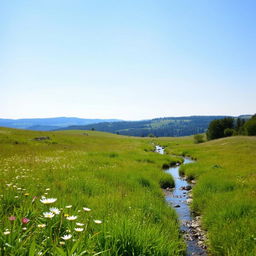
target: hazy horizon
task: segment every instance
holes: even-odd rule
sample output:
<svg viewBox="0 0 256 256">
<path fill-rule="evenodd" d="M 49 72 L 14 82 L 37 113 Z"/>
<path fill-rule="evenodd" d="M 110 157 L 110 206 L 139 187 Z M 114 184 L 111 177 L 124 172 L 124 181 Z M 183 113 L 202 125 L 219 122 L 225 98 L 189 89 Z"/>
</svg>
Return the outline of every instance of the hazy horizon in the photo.
<svg viewBox="0 0 256 256">
<path fill-rule="evenodd" d="M 248 115 L 253 115 L 256 113 L 250 113 L 252 114 L 244 113 L 246 114 L 232 115 L 219 114 L 209 115 L 182 115 L 176 116 L 178 115 L 168 116 L 158 116 L 150 118 L 134 119 L 115 118 L 110 117 L 108 118 L 99 118 L 87 117 L 69 116 L 59 116 L 41 117 L 30 117 L 14 118 L 10 118 L 0 117 L 0 119 L 8 119 L 12 120 L 25 119 L 36 119 L 61 118 L 72 118 L 91 119 L 100 119 L 104 120 L 109 119 L 124 121 L 138 121 L 155 119 L 162 118 L 170 118 L 181 117 L 202 116 L 232 116 L 234 117 Z"/>
<path fill-rule="evenodd" d="M 256 92 L 256 23 L 255 16 L 256 2 L 251 0 L 241 1 L 169 1 L 165 0 L 155 1 L 146 0 L 121 2 L 112 0 L 84 1 L 25 1 L 2 1 L 0 13 L 0 89 L 0 118 L 43 118 L 65 116 L 98 119 L 109 119 L 138 120 L 165 117 L 200 115 L 227 115 L 236 116 L 254 112 L 256 108 L 255 96 Z"/>
</svg>

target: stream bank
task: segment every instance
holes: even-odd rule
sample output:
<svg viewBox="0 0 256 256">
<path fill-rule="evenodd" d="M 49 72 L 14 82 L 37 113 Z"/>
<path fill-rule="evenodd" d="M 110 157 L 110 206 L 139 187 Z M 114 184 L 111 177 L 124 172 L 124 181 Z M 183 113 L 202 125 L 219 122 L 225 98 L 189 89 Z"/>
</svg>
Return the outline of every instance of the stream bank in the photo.
<svg viewBox="0 0 256 256">
<path fill-rule="evenodd" d="M 180 165 L 177 165 L 169 168 L 165 171 L 173 176 L 175 182 L 175 186 L 173 189 L 169 188 L 165 189 L 165 196 L 166 202 L 170 205 L 175 208 L 180 222 L 180 229 L 184 236 L 187 246 L 187 256 L 194 256 L 198 255 L 207 256 L 205 243 L 206 241 L 206 237 L 201 227 L 201 216 L 193 216 L 191 211 L 189 205 L 192 201 L 192 190 L 193 184 L 188 183 L 179 173 Z M 193 160 L 187 157 L 183 157 L 183 164 L 187 164 L 195 162 Z M 160 154 L 164 154 L 164 148 L 156 145 L 155 151 Z"/>
</svg>

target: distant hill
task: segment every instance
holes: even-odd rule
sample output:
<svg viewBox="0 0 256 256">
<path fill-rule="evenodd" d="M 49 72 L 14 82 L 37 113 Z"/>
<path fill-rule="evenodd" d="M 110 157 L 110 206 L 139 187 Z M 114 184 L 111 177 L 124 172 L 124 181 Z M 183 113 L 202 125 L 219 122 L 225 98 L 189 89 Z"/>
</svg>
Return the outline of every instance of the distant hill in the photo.
<svg viewBox="0 0 256 256">
<path fill-rule="evenodd" d="M 72 117 L 58 117 L 54 118 L 42 118 L 20 119 L 0 119 L 0 127 L 18 128 L 21 129 L 37 130 L 46 131 L 58 129 L 74 125 L 86 125 L 98 123 L 103 122 L 112 122 L 119 121 L 121 120 L 113 119 L 87 119 Z"/>
<path fill-rule="evenodd" d="M 158 118 L 149 120 L 135 121 L 130 121 L 108 122 L 95 124 L 85 125 L 71 126 L 63 129 L 70 129 L 93 130 L 102 131 L 124 135 L 137 136 L 143 136 L 141 137 L 152 135 L 161 137 L 162 136 L 176 136 L 174 137 L 191 135 L 205 132 L 209 124 L 212 120 L 226 117 L 228 116 L 189 116 L 187 117 L 174 117 Z"/>
</svg>

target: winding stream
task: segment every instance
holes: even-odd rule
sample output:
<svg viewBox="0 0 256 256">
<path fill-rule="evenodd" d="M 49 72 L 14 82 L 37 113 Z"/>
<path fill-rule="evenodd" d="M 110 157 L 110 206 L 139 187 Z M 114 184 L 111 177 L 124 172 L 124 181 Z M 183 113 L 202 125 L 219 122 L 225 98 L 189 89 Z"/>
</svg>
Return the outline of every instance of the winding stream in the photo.
<svg viewBox="0 0 256 256">
<path fill-rule="evenodd" d="M 175 208 L 176 212 L 177 212 L 180 223 L 180 229 L 183 234 L 184 232 L 184 237 L 187 244 L 187 251 L 186 256 L 194 256 L 199 255 L 206 256 L 207 254 L 205 250 L 204 242 L 205 238 L 203 232 L 200 227 L 199 220 L 200 217 L 194 217 L 190 211 L 189 202 L 192 201 L 191 196 L 190 190 L 192 189 L 192 184 L 188 183 L 183 177 L 179 175 L 179 170 L 180 166 L 174 166 L 166 170 L 166 172 L 172 175 L 174 179 L 175 183 L 175 188 L 169 190 L 165 190 L 165 198 L 168 204 Z M 155 151 L 160 154 L 164 154 L 164 150 L 161 146 L 156 146 Z M 187 157 L 183 157 L 184 161 L 183 164 L 188 164 L 194 162 L 193 160 Z"/>
</svg>

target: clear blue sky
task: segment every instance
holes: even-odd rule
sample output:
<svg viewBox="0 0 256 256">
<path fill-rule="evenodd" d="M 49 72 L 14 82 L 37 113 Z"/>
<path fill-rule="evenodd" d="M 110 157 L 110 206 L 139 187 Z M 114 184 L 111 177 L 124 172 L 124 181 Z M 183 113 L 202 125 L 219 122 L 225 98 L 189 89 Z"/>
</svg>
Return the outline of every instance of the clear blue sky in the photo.
<svg viewBox="0 0 256 256">
<path fill-rule="evenodd" d="M 213 115 L 217 114 L 234 115 L 256 112 L 256 1 L 242 0 L 153 0 L 101 0 L 59 1 L 55 0 L 27 1 L 20 0 L 14 1 L 2 0 L 0 6 L 0 118 L 50 117 L 59 116 L 74 116 L 88 118 L 116 118 L 133 120 L 167 116 L 194 115 Z"/>
</svg>

